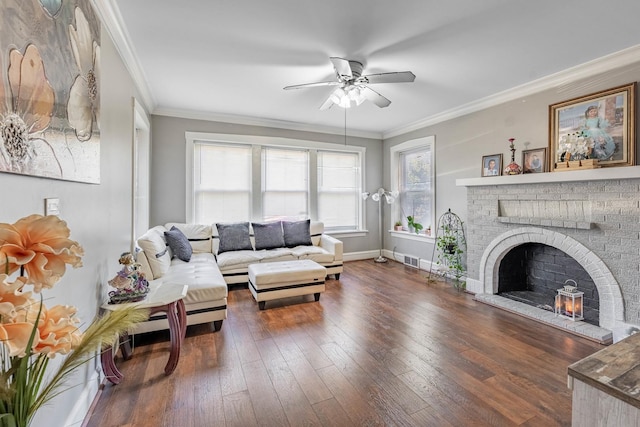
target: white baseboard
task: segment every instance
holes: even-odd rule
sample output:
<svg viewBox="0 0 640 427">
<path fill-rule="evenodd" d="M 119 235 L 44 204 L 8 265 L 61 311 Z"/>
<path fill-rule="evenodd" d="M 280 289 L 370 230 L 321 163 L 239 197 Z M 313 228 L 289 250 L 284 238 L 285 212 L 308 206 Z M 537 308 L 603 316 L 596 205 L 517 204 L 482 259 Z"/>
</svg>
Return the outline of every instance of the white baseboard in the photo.
<svg viewBox="0 0 640 427">
<path fill-rule="evenodd" d="M 371 259 L 375 258 L 379 256 L 380 252 L 379 250 L 371 250 L 373 251 L 352 252 L 343 254 L 343 261 L 348 261 L 365 260 L 371 258 Z M 383 253 L 384 256 L 384 250 Z"/>
<path fill-rule="evenodd" d="M 90 379 L 85 384 L 81 394 L 65 420 L 64 426 L 69 427 L 74 427 L 81 426 L 84 420 L 87 415 L 99 389 L 100 381 L 100 376 L 98 372 L 94 371 L 93 372 Z"/>
<path fill-rule="evenodd" d="M 380 250 L 370 250 L 372 251 L 351 252 L 343 254 L 343 261 L 350 261 L 372 259 L 377 258 L 380 254 Z M 403 262 L 405 254 L 404 253 L 394 252 L 390 250 L 385 249 L 382 251 L 382 255 L 387 258 L 401 263 Z M 418 257 L 419 261 L 419 269 L 427 271 L 430 271 L 431 267 L 431 260 L 423 259 Z"/>
</svg>

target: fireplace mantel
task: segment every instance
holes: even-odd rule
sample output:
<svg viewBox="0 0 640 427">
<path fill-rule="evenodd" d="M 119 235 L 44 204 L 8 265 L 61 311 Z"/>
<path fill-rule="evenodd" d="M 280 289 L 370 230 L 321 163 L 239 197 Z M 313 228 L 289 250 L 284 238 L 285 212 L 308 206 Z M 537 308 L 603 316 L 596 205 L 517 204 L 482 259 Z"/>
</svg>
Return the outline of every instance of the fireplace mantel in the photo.
<svg viewBox="0 0 640 427">
<path fill-rule="evenodd" d="M 584 181 L 626 179 L 640 178 L 640 166 L 630 166 L 625 167 L 601 168 L 597 169 L 556 172 L 537 173 L 507 176 L 472 178 L 456 179 L 456 186 L 467 186 L 465 187 L 523 184 L 548 183 L 556 182 L 560 183 Z"/>
</svg>

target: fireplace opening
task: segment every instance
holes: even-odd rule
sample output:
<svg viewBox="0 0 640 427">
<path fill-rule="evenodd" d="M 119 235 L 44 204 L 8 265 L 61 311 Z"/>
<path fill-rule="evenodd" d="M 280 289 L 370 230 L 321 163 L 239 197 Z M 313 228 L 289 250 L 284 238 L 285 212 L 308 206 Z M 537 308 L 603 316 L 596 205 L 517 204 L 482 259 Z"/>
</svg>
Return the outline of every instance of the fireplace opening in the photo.
<svg viewBox="0 0 640 427">
<path fill-rule="evenodd" d="M 579 292 L 584 292 L 583 303 L 584 322 L 599 326 L 599 297 L 597 289 L 593 281 L 587 272 L 576 260 L 557 248 L 537 243 L 528 243 L 513 248 L 505 255 L 500 264 L 499 269 L 498 294 L 503 297 L 507 298 L 550 311 L 554 311 L 555 299 L 558 294 L 558 289 L 562 289 L 566 284 L 567 280 L 575 281 Z"/>
</svg>

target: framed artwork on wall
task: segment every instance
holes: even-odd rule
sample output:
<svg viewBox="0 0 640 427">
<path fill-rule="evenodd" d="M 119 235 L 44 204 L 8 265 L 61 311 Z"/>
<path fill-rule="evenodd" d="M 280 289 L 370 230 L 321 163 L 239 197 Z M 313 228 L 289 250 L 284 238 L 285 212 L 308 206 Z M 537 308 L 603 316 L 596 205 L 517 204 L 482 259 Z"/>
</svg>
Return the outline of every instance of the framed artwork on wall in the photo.
<svg viewBox="0 0 640 427">
<path fill-rule="evenodd" d="M 492 155 L 486 155 L 482 157 L 481 172 L 481 177 L 494 176 L 500 176 L 502 169 L 502 154 L 494 154 Z"/>
<path fill-rule="evenodd" d="M 524 174 L 531 173 L 539 173 L 546 172 L 547 167 L 547 163 L 546 148 L 538 148 L 536 149 L 522 150 L 522 160 L 523 172 Z"/>
<path fill-rule="evenodd" d="M 0 172 L 97 184 L 100 182 L 100 24 L 89 0 L 46 0 L 35 1 L 3 0 L 0 5 Z"/>
<path fill-rule="evenodd" d="M 554 104 L 549 106 L 549 169 L 555 171 L 558 163 L 587 159 L 597 162 L 598 167 L 635 165 L 635 100 L 636 82 Z"/>
</svg>

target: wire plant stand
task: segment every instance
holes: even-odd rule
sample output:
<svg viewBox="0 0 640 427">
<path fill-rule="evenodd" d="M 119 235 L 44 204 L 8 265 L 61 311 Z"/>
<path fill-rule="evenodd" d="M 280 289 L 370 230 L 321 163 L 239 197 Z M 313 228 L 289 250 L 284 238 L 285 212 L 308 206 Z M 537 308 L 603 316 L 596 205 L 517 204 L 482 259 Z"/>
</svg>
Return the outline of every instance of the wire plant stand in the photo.
<svg viewBox="0 0 640 427">
<path fill-rule="evenodd" d="M 428 282 L 431 282 L 431 278 L 434 268 L 434 257 L 437 257 L 436 265 L 444 267 L 437 269 L 437 274 L 445 278 L 454 278 L 454 287 L 459 291 L 464 289 L 466 284 L 461 278 L 466 272 L 466 239 L 463 222 L 458 215 L 452 212 L 450 208 L 446 212 L 439 217 L 435 231 L 435 244 L 433 248 L 428 278 Z"/>
</svg>

